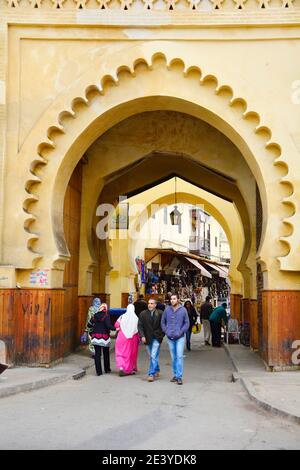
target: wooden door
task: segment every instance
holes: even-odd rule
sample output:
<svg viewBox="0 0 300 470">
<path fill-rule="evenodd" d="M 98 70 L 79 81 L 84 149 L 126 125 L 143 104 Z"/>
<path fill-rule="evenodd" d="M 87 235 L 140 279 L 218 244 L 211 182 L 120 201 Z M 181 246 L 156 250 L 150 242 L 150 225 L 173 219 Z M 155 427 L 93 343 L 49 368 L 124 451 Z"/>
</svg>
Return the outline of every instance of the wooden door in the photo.
<svg viewBox="0 0 300 470">
<path fill-rule="evenodd" d="M 75 169 L 69 182 L 65 196 L 64 207 L 64 228 L 66 241 L 71 255 L 70 261 L 66 264 L 64 276 L 65 299 L 64 312 L 64 355 L 75 349 L 79 342 L 77 330 L 78 316 L 78 286 L 79 264 L 80 233 L 81 205 L 82 169 L 82 165 L 80 162 Z"/>
</svg>

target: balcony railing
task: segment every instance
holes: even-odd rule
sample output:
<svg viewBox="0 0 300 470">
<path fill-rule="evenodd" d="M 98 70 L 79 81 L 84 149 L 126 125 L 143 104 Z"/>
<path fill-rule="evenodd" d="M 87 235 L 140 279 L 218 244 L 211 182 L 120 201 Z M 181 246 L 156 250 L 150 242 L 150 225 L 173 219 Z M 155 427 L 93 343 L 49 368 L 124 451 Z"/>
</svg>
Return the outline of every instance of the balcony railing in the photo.
<svg viewBox="0 0 300 470">
<path fill-rule="evenodd" d="M 208 256 L 210 255 L 210 240 L 208 239 L 200 239 L 199 237 L 195 236 L 190 236 L 189 239 L 189 248 L 191 252 L 196 252 L 201 255 Z"/>
</svg>

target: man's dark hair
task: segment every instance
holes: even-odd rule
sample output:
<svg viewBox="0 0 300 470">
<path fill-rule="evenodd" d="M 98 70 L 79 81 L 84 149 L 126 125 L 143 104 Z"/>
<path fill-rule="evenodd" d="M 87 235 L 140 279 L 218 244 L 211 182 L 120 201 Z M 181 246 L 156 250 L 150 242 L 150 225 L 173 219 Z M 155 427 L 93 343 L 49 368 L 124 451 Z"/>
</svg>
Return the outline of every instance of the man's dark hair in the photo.
<svg viewBox="0 0 300 470">
<path fill-rule="evenodd" d="M 171 297 L 176 296 L 179 301 L 179 295 L 177 293 L 173 293 L 172 295 L 171 293 Z"/>
<path fill-rule="evenodd" d="M 226 303 L 222 303 L 222 306 L 226 309 L 227 308 L 227 304 Z"/>
<path fill-rule="evenodd" d="M 212 299 L 211 298 L 210 296 L 206 296 L 206 302 L 208 302 Z"/>
<path fill-rule="evenodd" d="M 140 294 L 139 297 L 139 299 L 144 299 L 144 295 L 142 294 Z"/>
</svg>

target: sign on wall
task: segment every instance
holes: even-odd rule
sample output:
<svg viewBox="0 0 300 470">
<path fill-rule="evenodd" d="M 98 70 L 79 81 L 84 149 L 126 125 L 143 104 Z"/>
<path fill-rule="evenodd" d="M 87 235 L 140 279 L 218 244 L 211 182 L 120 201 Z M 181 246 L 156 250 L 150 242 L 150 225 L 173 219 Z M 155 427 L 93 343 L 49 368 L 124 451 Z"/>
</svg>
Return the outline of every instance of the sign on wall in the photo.
<svg viewBox="0 0 300 470">
<path fill-rule="evenodd" d="M 50 269 L 38 269 L 36 270 L 31 272 L 30 275 L 30 285 L 38 287 L 45 287 L 49 285 L 49 273 Z"/>
</svg>

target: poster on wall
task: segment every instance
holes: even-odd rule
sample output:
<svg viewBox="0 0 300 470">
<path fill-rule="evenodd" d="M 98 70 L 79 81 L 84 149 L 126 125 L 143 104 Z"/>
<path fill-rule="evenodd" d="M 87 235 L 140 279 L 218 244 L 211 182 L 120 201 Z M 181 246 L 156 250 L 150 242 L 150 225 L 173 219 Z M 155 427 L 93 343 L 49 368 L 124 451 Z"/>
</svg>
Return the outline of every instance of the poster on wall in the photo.
<svg viewBox="0 0 300 470">
<path fill-rule="evenodd" d="M 38 269 L 36 270 L 31 272 L 30 275 L 30 285 L 32 286 L 41 287 L 45 287 L 49 285 L 49 273 L 50 269 Z"/>
</svg>

